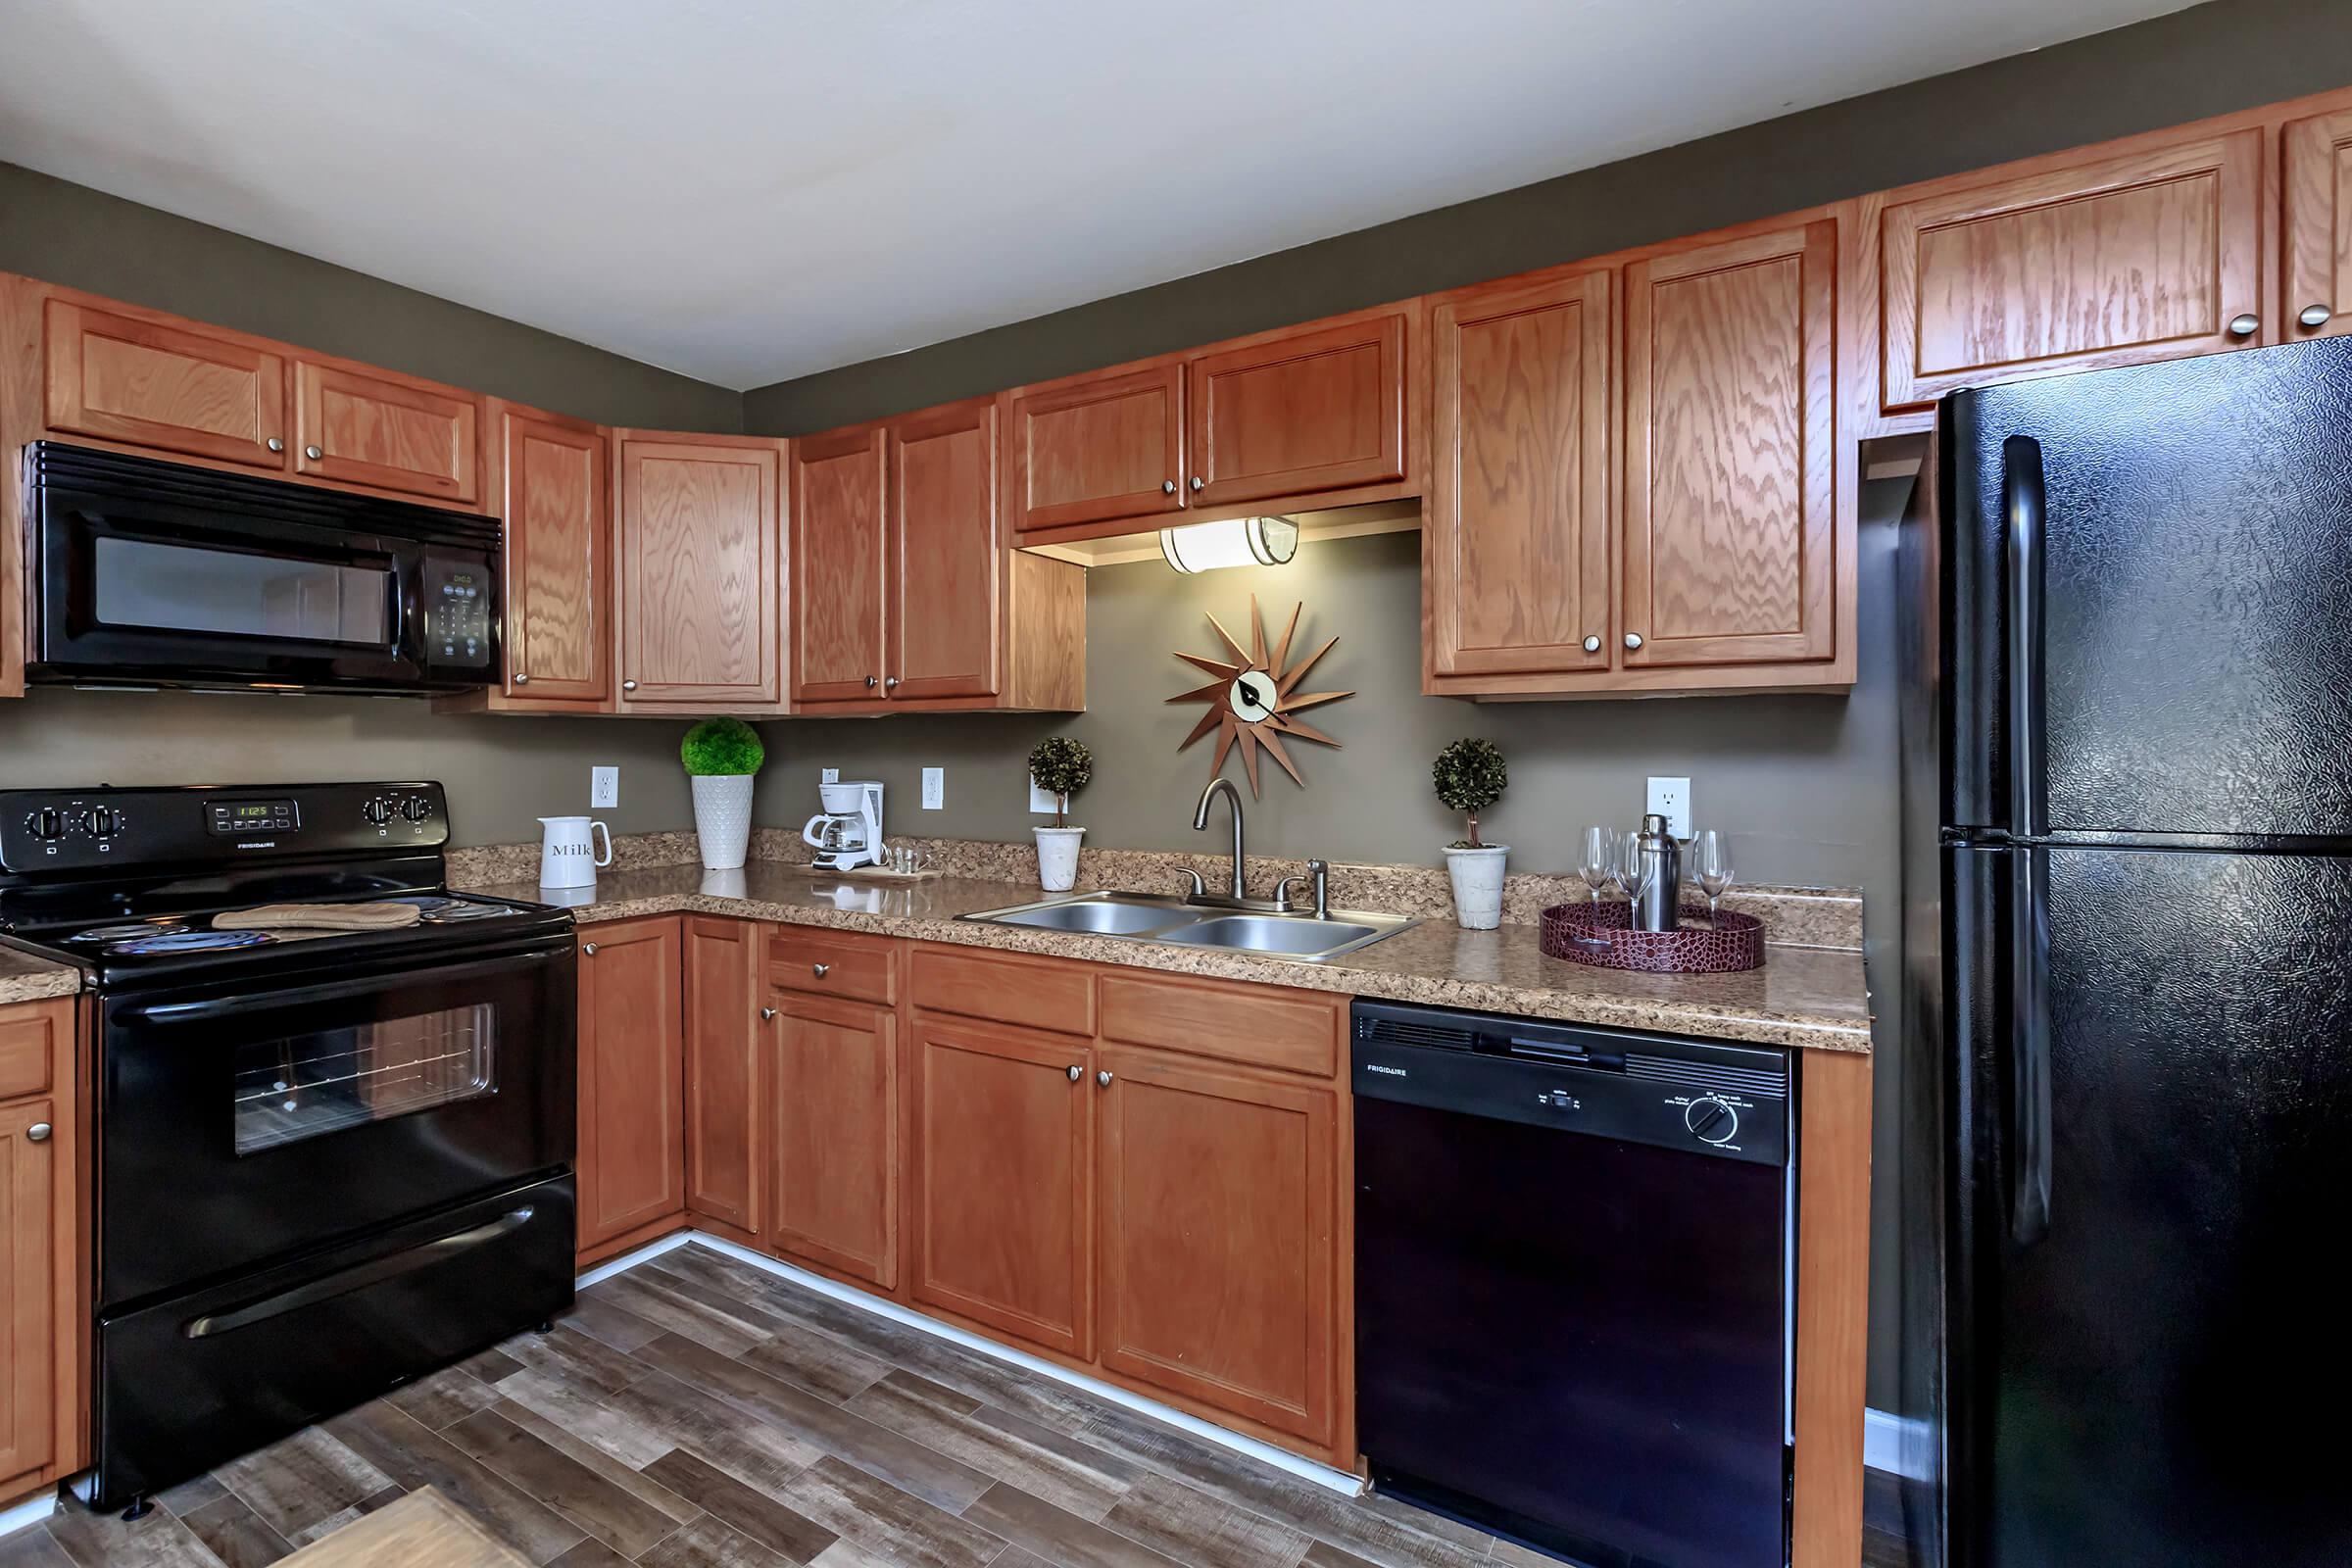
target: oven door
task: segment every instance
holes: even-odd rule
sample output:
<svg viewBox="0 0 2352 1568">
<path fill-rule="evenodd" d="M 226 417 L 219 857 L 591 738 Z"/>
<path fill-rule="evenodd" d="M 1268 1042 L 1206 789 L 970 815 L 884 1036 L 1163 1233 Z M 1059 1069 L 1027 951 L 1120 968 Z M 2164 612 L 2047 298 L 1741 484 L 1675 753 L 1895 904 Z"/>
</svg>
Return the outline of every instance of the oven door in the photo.
<svg viewBox="0 0 2352 1568">
<path fill-rule="evenodd" d="M 574 946 L 567 940 L 422 968 L 412 958 L 383 968 L 281 978 L 266 989 L 231 983 L 108 998 L 103 1002 L 100 1069 L 99 1302 L 103 1311 L 251 1271 L 424 1211 L 564 1170 L 573 1156 L 576 1002 Z"/>
</svg>

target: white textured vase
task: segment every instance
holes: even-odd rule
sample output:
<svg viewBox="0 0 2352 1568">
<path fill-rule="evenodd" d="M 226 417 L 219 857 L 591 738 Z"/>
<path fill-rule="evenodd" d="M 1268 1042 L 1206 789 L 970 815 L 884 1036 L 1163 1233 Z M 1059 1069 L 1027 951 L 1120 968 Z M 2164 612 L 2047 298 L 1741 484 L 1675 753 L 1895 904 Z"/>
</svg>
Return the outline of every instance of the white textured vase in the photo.
<svg viewBox="0 0 2352 1568">
<path fill-rule="evenodd" d="M 1076 878 L 1083 828 L 1039 826 L 1033 829 L 1036 839 L 1041 889 L 1050 892 L 1069 891 Z"/>
<path fill-rule="evenodd" d="M 1508 846 L 1488 846 L 1475 849 L 1447 848 L 1445 852 L 1451 883 L 1458 925 L 1468 929 L 1481 930 L 1498 927 Z"/>
<path fill-rule="evenodd" d="M 738 775 L 695 776 L 691 779 L 697 830 L 703 865 L 708 869 L 728 870 L 745 866 L 751 823 L 754 775 Z"/>
</svg>

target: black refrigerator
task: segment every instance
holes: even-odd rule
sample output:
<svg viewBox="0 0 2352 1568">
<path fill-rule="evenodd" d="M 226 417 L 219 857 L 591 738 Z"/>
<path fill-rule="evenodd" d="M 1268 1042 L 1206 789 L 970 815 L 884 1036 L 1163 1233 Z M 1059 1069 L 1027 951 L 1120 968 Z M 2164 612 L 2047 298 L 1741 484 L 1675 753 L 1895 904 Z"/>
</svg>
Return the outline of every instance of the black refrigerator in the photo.
<svg viewBox="0 0 2352 1568">
<path fill-rule="evenodd" d="M 1952 1568 L 2255 1564 L 2279 1568 L 2352 1564 L 2338 1378 L 2349 1328 L 2339 1249 L 2352 1200 L 2352 339 L 2334 339 L 1973 390 L 1943 404 L 1934 464 L 1936 505 L 1901 540 L 1915 586 L 1904 744 L 1910 1060 L 1940 1067 L 1944 1524 Z"/>
</svg>

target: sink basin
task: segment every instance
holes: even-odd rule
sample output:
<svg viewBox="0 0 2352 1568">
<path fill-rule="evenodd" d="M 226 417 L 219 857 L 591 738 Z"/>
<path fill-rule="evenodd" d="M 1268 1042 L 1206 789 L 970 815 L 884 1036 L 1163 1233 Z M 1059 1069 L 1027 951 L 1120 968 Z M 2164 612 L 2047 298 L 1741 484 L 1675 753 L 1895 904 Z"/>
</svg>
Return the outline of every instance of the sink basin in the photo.
<svg viewBox="0 0 2352 1568">
<path fill-rule="evenodd" d="M 996 923 L 1060 931 L 1106 935 L 1133 936 L 1198 920 L 1197 912 L 1184 908 L 1091 898 L 1019 908 L 978 917 Z"/>
<path fill-rule="evenodd" d="M 1170 943 L 1292 956 L 1322 956 L 1386 933 L 1376 927 L 1340 920 L 1279 915 L 1236 915 L 1208 918 L 1162 935 L 1157 939 Z"/>
</svg>

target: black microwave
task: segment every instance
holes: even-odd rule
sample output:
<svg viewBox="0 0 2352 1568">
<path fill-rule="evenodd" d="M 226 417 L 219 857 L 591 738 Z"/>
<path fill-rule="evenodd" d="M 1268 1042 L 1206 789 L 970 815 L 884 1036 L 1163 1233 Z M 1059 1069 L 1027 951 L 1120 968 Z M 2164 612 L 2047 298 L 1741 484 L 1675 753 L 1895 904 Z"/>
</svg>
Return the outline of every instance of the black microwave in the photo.
<svg viewBox="0 0 2352 1568">
<path fill-rule="evenodd" d="M 24 483 L 31 619 L 26 674 L 32 680 L 84 686 L 315 691 L 416 695 L 462 691 L 495 682 L 499 666 L 501 524 L 496 519 L 44 441 L 25 448 Z"/>
</svg>

